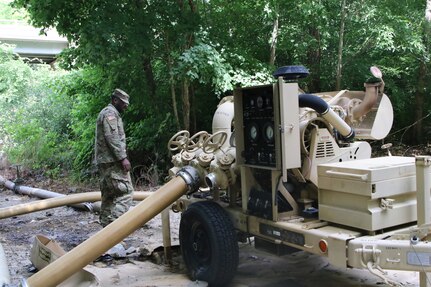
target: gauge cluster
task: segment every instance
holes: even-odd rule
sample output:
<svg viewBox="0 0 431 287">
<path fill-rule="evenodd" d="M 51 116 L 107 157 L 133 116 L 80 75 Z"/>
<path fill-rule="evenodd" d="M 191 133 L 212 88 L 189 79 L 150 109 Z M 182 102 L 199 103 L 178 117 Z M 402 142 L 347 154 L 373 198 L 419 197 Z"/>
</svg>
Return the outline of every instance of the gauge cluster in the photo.
<svg viewBox="0 0 431 287">
<path fill-rule="evenodd" d="M 244 158 L 244 163 L 246 164 L 271 167 L 276 167 L 275 128 L 273 89 L 272 85 L 270 86 L 263 86 L 258 88 L 248 89 L 243 89 L 242 94 L 242 105 L 244 133 L 244 150 L 242 154 Z"/>
</svg>

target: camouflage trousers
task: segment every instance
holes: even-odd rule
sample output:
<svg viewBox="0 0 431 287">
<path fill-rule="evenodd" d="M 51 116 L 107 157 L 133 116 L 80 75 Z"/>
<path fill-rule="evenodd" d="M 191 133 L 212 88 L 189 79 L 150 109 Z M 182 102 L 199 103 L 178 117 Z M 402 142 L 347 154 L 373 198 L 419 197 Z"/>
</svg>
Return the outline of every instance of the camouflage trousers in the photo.
<svg viewBox="0 0 431 287">
<path fill-rule="evenodd" d="M 98 165 L 100 177 L 101 201 L 100 222 L 103 227 L 105 227 L 123 214 L 128 211 L 133 199 L 133 187 L 131 181 L 130 173 L 124 171 L 122 166 L 117 162 L 113 163 L 103 164 Z"/>
</svg>

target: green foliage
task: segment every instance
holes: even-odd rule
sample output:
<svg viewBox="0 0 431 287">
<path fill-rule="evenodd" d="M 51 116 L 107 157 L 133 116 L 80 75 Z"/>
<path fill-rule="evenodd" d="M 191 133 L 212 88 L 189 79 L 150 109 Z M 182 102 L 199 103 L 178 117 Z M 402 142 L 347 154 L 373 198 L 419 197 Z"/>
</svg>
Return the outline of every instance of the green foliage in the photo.
<svg viewBox="0 0 431 287">
<path fill-rule="evenodd" d="M 210 84 L 213 86 L 216 93 L 220 93 L 232 88 L 230 84 L 231 82 L 230 72 L 232 68 L 228 65 L 219 52 L 210 45 L 201 43 L 194 46 L 184 52 L 178 59 L 179 64 L 177 66 L 174 72 L 178 75 L 184 76 L 184 75 L 192 81 L 196 81 L 202 84 Z"/>
<path fill-rule="evenodd" d="M 6 24 L 10 22 L 11 21 L 20 21 L 27 20 L 27 14 L 25 10 L 23 9 L 16 9 L 12 8 L 10 4 L 14 0 L 0 0 L 0 20 L 1 20 L 3 20 Z M 0 21 L 0 25 L 4 23 Z"/>
<path fill-rule="evenodd" d="M 37 121 L 24 122 L 20 115 L 16 117 L 16 118 L 19 125 L 14 126 L 15 130 L 10 133 L 12 136 L 14 144 L 8 148 L 8 153 L 9 157 L 12 162 L 20 163 L 37 170 L 48 171 L 55 169 L 66 169 L 71 166 L 67 162 L 72 156 L 65 145 L 68 143 L 63 140 L 58 138 L 58 134 L 53 131 L 47 131 L 43 129 Z"/>
<path fill-rule="evenodd" d="M 94 139 L 94 121 L 99 110 L 107 101 L 110 97 L 106 97 L 104 102 L 101 93 L 108 94 L 103 88 L 105 86 L 103 74 L 91 69 L 82 72 L 66 73 L 60 70 L 54 71 L 48 66 L 43 65 L 29 66 L 20 59 L 13 56 L 11 47 L 2 44 L 0 51 L 0 113 L 0 127 L 2 138 L 11 161 L 22 164 L 35 169 L 80 171 L 89 169 Z M 55 171 L 52 175 L 59 174 Z"/>
<path fill-rule="evenodd" d="M 195 81 L 201 84 L 210 85 L 214 93 L 219 95 L 227 91 L 232 90 L 235 86 L 239 85 L 248 86 L 246 85 L 270 83 L 271 79 L 270 71 L 261 65 L 261 70 L 251 74 L 242 69 L 235 69 L 227 62 L 227 58 L 223 55 L 214 47 L 210 45 L 202 43 L 198 43 L 198 44 L 185 51 L 178 59 L 178 63 L 174 71 L 174 75 L 179 78 L 185 76 L 191 81 Z"/>
<path fill-rule="evenodd" d="M 40 65 L 32 68 L 19 59 L 14 57 L 10 46 L 0 45 L 0 110 L 1 114 L 0 123 L 1 138 L 12 162 L 18 162 L 37 169 L 48 168 L 54 168 L 61 164 L 62 168 L 68 166 L 67 143 L 64 136 L 64 126 L 62 113 L 67 112 L 67 107 L 63 99 L 55 100 L 49 84 L 53 77 L 53 73 L 48 66 Z"/>
<path fill-rule="evenodd" d="M 2 44 L 0 47 L 0 72 L 2 76 L 0 79 L 0 91 L 2 94 L 2 106 L 6 112 L 8 108 L 13 110 L 13 106 L 21 103 L 22 99 L 22 96 L 25 92 L 30 86 L 29 76 L 31 72 L 31 68 L 21 61 L 14 60 L 13 50 L 13 46 Z"/>
</svg>

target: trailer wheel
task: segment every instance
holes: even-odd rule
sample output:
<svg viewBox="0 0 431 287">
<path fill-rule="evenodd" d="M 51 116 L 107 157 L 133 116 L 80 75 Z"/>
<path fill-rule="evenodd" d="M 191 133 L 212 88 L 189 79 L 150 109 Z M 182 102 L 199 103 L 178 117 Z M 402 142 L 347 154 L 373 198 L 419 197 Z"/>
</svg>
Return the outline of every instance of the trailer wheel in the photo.
<svg viewBox="0 0 431 287">
<path fill-rule="evenodd" d="M 235 274 L 238 265 L 239 255 L 238 245 L 235 231 L 231 221 L 226 212 L 217 203 L 208 201 L 203 201 L 191 204 L 182 216 L 180 224 L 179 237 L 182 255 L 189 274 L 192 280 L 200 280 L 208 282 L 210 286 L 224 286 L 231 281 Z"/>
</svg>

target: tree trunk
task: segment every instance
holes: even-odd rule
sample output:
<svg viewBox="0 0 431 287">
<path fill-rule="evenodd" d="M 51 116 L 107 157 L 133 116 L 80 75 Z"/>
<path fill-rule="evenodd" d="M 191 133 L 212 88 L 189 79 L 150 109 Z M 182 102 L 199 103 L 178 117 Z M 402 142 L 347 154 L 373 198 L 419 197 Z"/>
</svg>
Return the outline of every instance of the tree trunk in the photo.
<svg viewBox="0 0 431 287">
<path fill-rule="evenodd" d="M 169 79 L 170 83 L 170 89 L 172 102 L 172 106 L 177 130 L 180 130 L 180 122 L 178 113 L 177 102 L 175 83 L 173 76 L 172 69 L 172 60 L 170 56 L 170 51 L 169 44 L 167 44 L 167 49 L 168 61 L 167 65 L 168 67 L 168 71 L 170 75 Z M 166 42 L 169 43 L 169 41 Z"/>
<path fill-rule="evenodd" d="M 187 79 L 184 79 L 183 82 L 182 92 L 183 106 L 183 125 L 184 129 L 189 130 L 190 126 L 190 100 L 189 87 L 189 83 Z"/>
<path fill-rule="evenodd" d="M 413 143 L 422 143 L 424 139 L 423 132 L 423 125 L 422 121 L 424 114 L 424 109 L 426 97 L 427 73 L 427 65 L 425 57 L 422 57 L 419 66 L 418 74 L 417 91 L 415 95 L 415 119 L 416 125 L 414 126 L 412 139 Z M 430 39 L 431 27 L 431 0 L 427 0 L 426 4 L 425 15 L 425 20 L 423 31 L 423 39 L 426 49 L 426 53 L 428 53 Z"/>
<path fill-rule="evenodd" d="M 180 129 L 180 124 L 178 112 L 178 107 L 177 109 L 175 86 L 174 81 L 172 76 L 170 76 L 170 87 L 172 102 L 174 115 L 175 121 L 176 126 L 179 131 Z"/>
<path fill-rule="evenodd" d="M 197 11 L 197 7 L 196 3 L 193 2 L 193 0 L 189 0 L 188 3 L 190 8 L 193 13 L 196 13 Z"/>
<path fill-rule="evenodd" d="M 147 82 L 150 93 L 150 98 L 155 98 L 156 94 L 156 85 L 155 83 L 153 70 L 151 60 L 149 57 L 144 57 L 143 62 L 143 66 Z"/>
<path fill-rule="evenodd" d="M 310 75 L 311 78 L 309 84 L 308 91 L 314 92 L 321 91 L 320 78 L 320 71 L 321 51 L 320 30 L 316 27 L 309 27 L 309 35 L 316 40 L 316 47 L 310 47 L 307 53 L 307 67 L 313 71 Z"/>
<path fill-rule="evenodd" d="M 276 46 L 278 34 L 279 26 L 278 28 L 279 23 L 279 19 L 278 14 L 277 14 L 273 24 L 273 28 L 271 36 L 270 58 L 269 63 L 270 65 L 274 65 L 276 56 Z"/>
<path fill-rule="evenodd" d="M 191 127 L 190 133 L 194 133 L 197 132 L 197 127 L 196 108 L 196 104 L 195 91 L 193 85 L 190 85 L 190 92 L 191 110 L 191 120 L 190 129 Z"/>
<path fill-rule="evenodd" d="M 431 0 L 427 0 L 426 7 L 425 15 L 426 21 L 428 24 L 428 26 L 430 22 L 431 24 Z"/>
<path fill-rule="evenodd" d="M 190 85 L 188 78 L 184 78 L 182 88 L 183 120 L 183 125 L 184 129 L 189 130 L 190 128 L 190 112 L 191 110 L 190 93 L 189 89 Z M 184 51 L 188 49 L 193 45 L 195 37 L 194 36 L 194 31 L 185 34 L 186 43 L 184 47 Z M 196 3 L 192 0 L 188 0 L 187 2 L 192 14 L 197 14 L 197 7 Z M 181 10 L 186 9 L 183 0 L 178 0 L 178 4 Z"/>
<path fill-rule="evenodd" d="M 336 79 L 336 90 L 340 90 L 341 88 L 342 74 L 342 58 L 344 35 L 345 18 L 346 14 L 346 0 L 342 0 L 341 9 L 340 24 L 339 37 L 338 54 L 338 58 L 337 67 L 336 72 L 337 70 Z"/>
<path fill-rule="evenodd" d="M 425 96 L 426 86 L 426 81 L 425 77 L 426 73 L 426 64 L 422 61 L 419 66 L 418 76 L 417 89 L 415 96 L 415 120 L 416 124 L 414 125 L 412 141 L 413 144 L 423 143 L 423 128 L 422 119 L 424 115 Z"/>
</svg>

